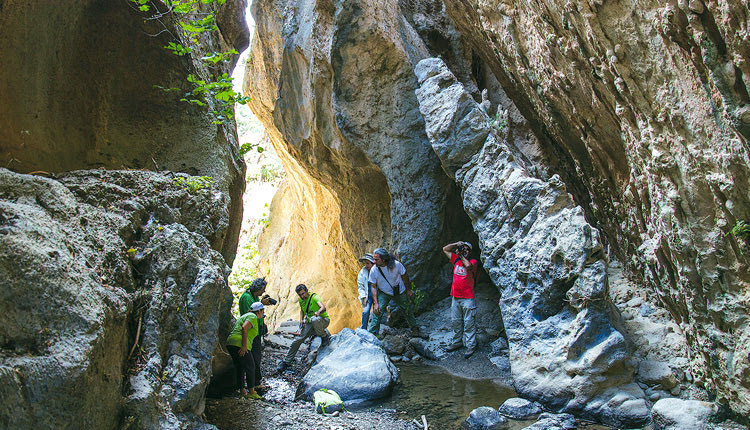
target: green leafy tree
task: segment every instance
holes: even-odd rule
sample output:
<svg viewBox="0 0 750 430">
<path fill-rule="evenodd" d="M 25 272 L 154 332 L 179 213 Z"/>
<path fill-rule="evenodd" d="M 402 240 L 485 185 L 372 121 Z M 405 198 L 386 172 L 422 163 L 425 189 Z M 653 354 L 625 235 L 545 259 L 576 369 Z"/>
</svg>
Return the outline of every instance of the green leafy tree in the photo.
<svg viewBox="0 0 750 430">
<path fill-rule="evenodd" d="M 233 49 L 225 52 L 209 52 L 198 59 L 209 71 L 209 77 L 203 78 L 190 74 L 186 77 L 187 87 L 183 88 L 154 85 L 154 87 L 170 92 L 175 91 L 183 93 L 180 101 L 199 106 L 209 106 L 214 124 L 221 124 L 234 118 L 234 107 L 236 103 L 246 104 L 250 99 L 233 90 L 232 76 L 222 71 L 223 63 L 229 63 L 238 53 Z M 174 40 L 163 47 L 179 57 L 199 52 L 201 36 L 217 31 L 214 12 L 207 7 L 212 4 L 223 5 L 227 0 L 165 0 L 161 1 L 143 0 L 128 0 L 138 10 L 152 14 L 146 20 L 160 20 L 166 16 L 173 16 L 177 23 L 177 31 L 181 32 L 183 40 L 189 41 L 190 45 L 184 46 L 176 35 Z"/>
</svg>

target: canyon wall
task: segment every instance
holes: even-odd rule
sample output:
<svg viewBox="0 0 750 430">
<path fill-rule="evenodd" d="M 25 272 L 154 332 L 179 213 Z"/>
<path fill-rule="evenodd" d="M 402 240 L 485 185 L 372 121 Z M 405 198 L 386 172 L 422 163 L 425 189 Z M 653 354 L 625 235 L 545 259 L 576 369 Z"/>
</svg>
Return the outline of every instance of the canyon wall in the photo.
<svg viewBox="0 0 750 430">
<path fill-rule="evenodd" d="M 49 2 L 5 0 L 0 2 L 0 214 L 0 394 L 0 428 L 213 428 L 200 420 L 214 352 L 224 340 L 231 324 L 232 296 L 226 281 L 236 249 L 241 218 L 245 167 L 239 156 L 234 123 L 214 124 L 213 101 L 206 108 L 180 102 L 183 92 L 164 92 L 154 86 L 187 88 L 188 73 L 203 79 L 230 70 L 231 62 L 210 70 L 200 59 L 206 52 L 244 49 L 248 42 L 244 1 L 229 2 L 215 10 L 220 32 L 202 34 L 194 54 L 178 57 L 162 48 L 170 42 L 186 42 L 173 13 L 139 12 L 135 2 L 92 0 Z"/>
<path fill-rule="evenodd" d="M 431 293 L 437 284 L 444 296 L 448 286 L 438 273 L 446 262 L 440 249 L 448 241 L 447 232 L 452 232 L 451 241 L 472 237 L 470 224 L 458 200 L 458 190 L 443 173 L 439 161 L 430 146 L 414 91 L 417 85 L 413 72 L 412 57 L 425 57 L 429 52 L 405 21 L 392 19 L 398 15 L 398 5 L 390 2 L 379 6 L 359 2 L 337 5 L 314 1 L 292 2 L 256 1 L 252 6 L 257 25 L 243 91 L 253 99 L 248 104 L 264 125 L 291 178 L 281 192 L 272 205 L 272 215 L 270 232 L 261 241 L 261 252 L 270 282 L 269 291 L 287 300 L 269 319 L 273 325 L 286 318 L 298 315 L 293 287 L 304 282 L 326 300 L 338 302 L 331 316 L 333 329 L 355 326 L 362 310 L 356 294 L 357 257 L 382 245 L 398 255 L 417 287 Z M 315 208 L 314 196 L 325 195 L 321 208 Z"/>
<path fill-rule="evenodd" d="M 718 400 L 745 416 L 750 412 L 747 309 L 748 305 L 747 244 L 729 232 L 737 221 L 746 219 L 748 211 L 748 94 L 745 83 L 750 76 L 747 2 L 719 2 L 685 1 L 655 2 L 645 1 L 489 2 L 464 0 L 445 3 L 446 9 L 467 41 L 488 66 L 542 141 L 550 168 L 560 174 L 589 219 L 606 236 L 608 247 L 653 294 L 651 300 L 669 311 L 686 336 L 692 357 L 690 369 L 699 384 L 717 395 Z"/>
<path fill-rule="evenodd" d="M 255 1 L 253 12 L 258 26 L 244 88 L 285 163 L 305 171 L 286 186 L 309 196 L 324 189 L 335 210 L 321 223 L 314 210 L 278 196 L 274 207 L 296 208 L 272 213 L 271 222 L 299 227 L 275 231 L 277 246 L 262 254 L 272 274 L 291 273 L 310 262 L 286 258 L 294 244 L 334 224 L 340 250 L 332 254 L 345 265 L 327 278 L 332 294 L 342 289 L 352 296 L 358 254 L 384 243 L 395 248 L 433 298 L 444 297 L 448 271 L 441 272 L 440 247 L 446 239 L 464 239 L 475 229 L 484 267 L 503 295 L 501 306 L 509 333 L 511 368 L 526 369 L 522 358 L 534 352 L 556 364 L 536 368 L 550 379 L 597 374 L 620 380 L 580 384 L 579 397 L 544 398 L 542 385 L 534 391 L 527 372 L 513 373 L 522 391 L 527 388 L 553 408 L 588 413 L 613 424 L 617 413 L 590 410 L 597 396 L 614 396 L 610 384 L 628 392 L 642 414 L 643 392 L 629 383 L 638 355 L 609 300 L 605 272 L 608 259 L 620 260 L 650 306 L 667 310 L 689 346 L 690 362 L 686 369 L 700 386 L 742 416 L 750 412 L 747 336 L 747 243 L 729 231 L 748 211 L 748 74 L 748 6 L 744 2 L 557 1 L 553 2 L 397 0 L 372 5 L 363 1 Z M 439 58 L 465 95 L 459 111 L 432 109 L 418 98 L 417 64 L 427 58 Z M 566 339 L 569 349 L 529 348 L 521 333 L 544 333 L 550 340 L 596 313 L 607 329 Z M 533 239 L 540 231 L 555 226 L 561 245 Z M 575 228 L 538 222 L 563 212 Z M 556 334 L 543 329 L 553 318 L 570 322 Z M 444 136 L 429 128 L 455 115 Z M 614 341 L 596 344 L 595 334 L 607 332 Z M 542 287 L 527 297 L 523 293 L 529 285 Z M 572 257 L 580 246 L 585 257 Z M 447 78 L 436 86 L 452 86 Z"/>
</svg>

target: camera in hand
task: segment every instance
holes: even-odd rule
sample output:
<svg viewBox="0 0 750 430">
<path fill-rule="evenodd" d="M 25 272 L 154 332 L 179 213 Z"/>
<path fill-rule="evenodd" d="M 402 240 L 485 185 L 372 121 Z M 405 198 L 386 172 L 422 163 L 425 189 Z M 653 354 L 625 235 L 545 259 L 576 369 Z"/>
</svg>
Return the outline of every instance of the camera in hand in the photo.
<svg viewBox="0 0 750 430">
<path fill-rule="evenodd" d="M 469 247 L 466 245 L 459 245 L 457 249 L 459 255 L 468 255 L 469 253 Z"/>
<path fill-rule="evenodd" d="M 276 305 L 278 301 L 272 298 L 267 294 L 263 296 L 261 300 L 266 299 L 269 301 L 270 305 Z"/>
</svg>

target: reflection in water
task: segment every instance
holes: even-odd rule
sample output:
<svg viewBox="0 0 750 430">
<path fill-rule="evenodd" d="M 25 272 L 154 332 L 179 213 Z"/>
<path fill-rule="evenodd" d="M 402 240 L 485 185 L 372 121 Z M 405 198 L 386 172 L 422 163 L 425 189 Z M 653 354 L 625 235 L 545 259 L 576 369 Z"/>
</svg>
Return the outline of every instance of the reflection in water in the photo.
<svg viewBox="0 0 750 430">
<path fill-rule="evenodd" d="M 393 409 L 406 412 L 406 417 L 419 419 L 422 414 L 426 416 L 430 428 L 443 429 L 459 429 L 471 411 L 480 406 L 488 406 L 497 408 L 507 399 L 515 396 L 515 390 L 500 380 L 472 380 L 450 375 L 439 367 L 415 364 L 401 364 L 399 368 L 400 376 L 400 384 L 396 386 L 391 397 L 378 405 L 378 408 Z M 517 426 L 509 427 L 520 429 L 531 424 L 535 421 L 516 421 Z"/>
</svg>

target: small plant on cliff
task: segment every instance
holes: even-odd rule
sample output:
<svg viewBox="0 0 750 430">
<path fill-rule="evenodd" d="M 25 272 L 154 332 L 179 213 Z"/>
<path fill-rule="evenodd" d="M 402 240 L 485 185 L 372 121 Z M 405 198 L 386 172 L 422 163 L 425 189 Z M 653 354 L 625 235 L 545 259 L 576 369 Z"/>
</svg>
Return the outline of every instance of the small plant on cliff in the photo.
<svg viewBox="0 0 750 430">
<path fill-rule="evenodd" d="M 490 121 L 490 126 L 498 133 L 502 133 L 506 129 L 507 125 L 507 118 L 499 108 L 497 113 Z"/>
<path fill-rule="evenodd" d="M 218 74 L 221 63 L 229 63 L 238 52 L 233 49 L 226 52 L 209 52 L 199 58 L 202 64 L 208 68 L 210 76 L 206 79 L 202 79 L 190 73 L 186 79 L 192 88 L 184 89 L 154 85 L 154 87 L 170 92 L 174 91 L 183 92 L 183 97 L 179 100 L 198 106 L 209 106 L 209 99 L 213 100 L 211 112 L 214 124 L 221 124 L 235 117 L 234 108 L 235 103 L 246 104 L 250 99 L 233 90 L 232 77 L 226 73 Z M 220 5 L 224 4 L 227 0 L 165 0 L 161 1 L 145 0 L 128 0 L 140 11 L 153 13 L 147 20 L 155 20 L 161 23 L 160 19 L 167 15 L 172 15 L 176 18 L 178 25 L 178 31 L 182 32 L 183 39 L 188 41 L 193 45 L 185 46 L 178 40 L 169 43 L 163 47 L 179 57 L 197 52 L 200 46 L 199 36 L 218 30 L 213 11 L 200 11 L 201 4 L 207 5 L 213 3 Z M 165 31 L 169 32 L 165 25 Z"/>
<path fill-rule="evenodd" d="M 740 239 L 746 242 L 750 242 L 750 224 L 749 224 L 742 220 L 739 220 L 725 236 L 731 234 Z"/>
<path fill-rule="evenodd" d="M 213 183 L 213 178 L 209 176 L 192 176 L 187 178 L 183 177 L 179 177 L 173 178 L 173 184 L 187 191 L 192 194 L 196 193 L 199 190 L 207 188 L 210 188 Z"/>
</svg>

